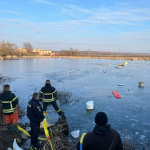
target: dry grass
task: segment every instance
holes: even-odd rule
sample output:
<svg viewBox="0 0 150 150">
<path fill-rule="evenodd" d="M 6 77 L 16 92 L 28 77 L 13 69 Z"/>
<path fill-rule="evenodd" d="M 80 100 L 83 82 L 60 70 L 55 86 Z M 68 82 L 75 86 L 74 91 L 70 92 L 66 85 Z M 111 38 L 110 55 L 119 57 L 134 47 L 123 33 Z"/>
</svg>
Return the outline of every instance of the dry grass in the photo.
<svg viewBox="0 0 150 150">
<path fill-rule="evenodd" d="M 126 136 L 124 142 L 124 150 L 145 150 L 147 145 L 149 148 L 150 144 L 148 140 L 148 142 L 144 144 L 136 144 L 133 139 L 131 134 L 129 137 L 128 134 L 127 129 L 126 131 Z M 141 148 L 139 149 L 135 148 L 139 145 L 140 145 Z"/>
<path fill-rule="evenodd" d="M 71 99 L 72 93 L 68 91 L 59 91 L 57 92 L 58 98 L 58 99 L 60 102 L 60 103 L 64 104 L 68 104 L 70 97 Z"/>
</svg>

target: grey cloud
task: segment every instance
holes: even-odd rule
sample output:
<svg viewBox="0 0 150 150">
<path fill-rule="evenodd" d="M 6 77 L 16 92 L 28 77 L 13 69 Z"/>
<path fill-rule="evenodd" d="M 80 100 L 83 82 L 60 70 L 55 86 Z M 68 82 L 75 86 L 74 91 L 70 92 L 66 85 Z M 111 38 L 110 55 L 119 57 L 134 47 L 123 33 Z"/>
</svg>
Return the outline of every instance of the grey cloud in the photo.
<svg viewBox="0 0 150 150">
<path fill-rule="evenodd" d="M 28 29 L 41 33 L 41 32 L 45 32 L 47 31 L 37 28 L 35 28 L 35 27 L 28 24 L 25 25 L 21 24 L 19 25 L 15 25 L 15 27 L 24 28 L 24 29 Z"/>
<path fill-rule="evenodd" d="M 22 19 L 1 19 L 1 21 L 11 22 L 16 23 L 24 23 L 28 22 L 28 20 Z"/>
<path fill-rule="evenodd" d="M 11 11 L 0 10 L 3 12 L 15 14 L 20 14 L 22 13 Z"/>
<path fill-rule="evenodd" d="M 99 20 L 103 20 L 104 22 L 102 23 L 108 22 L 114 24 L 125 24 L 123 23 L 130 25 L 134 25 L 134 22 L 141 21 L 149 21 L 150 17 L 149 15 L 150 13 L 150 9 L 142 9 L 138 7 L 139 8 L 134 8 L 130 9 L 126 7 L 122 6 L 119 10 L 113 10 L 109 9 L 109 7 L 106 8 L 102 7 L 98 9 L 92 9 L 92 11 L 89 10 L 89 9 L 78 7 L 80 6 L 72 5 L 66 5 L 69 7 L 81 12 L 81 13 L 76 12 L 76 11 L 68 9 L 62 9 L 64 14 L 68 15 L 69 14 L 70 16 L 80 16 L 78 17 L 75 18 L 79 18 L 81 16 L 79 15 L 83 15 L 82 13 L 86 13 L 88 15 L 83 18 L 86 18 L 87 22 L 93 22 L 92 20 L 97 20 L 97 24 L 98 22 L 99 24 Z M 130 3 L 128 3 L 119 3 L 122 5 L 126 5 Z M 86 21 L 82 20 L 84 21 L 80 21 L 80 23 Z M 116 21 L 117 20 L 119 21 Z M 78 22 L 79 24 L 79 21 Z"/>
<path fill-rule="evenodd" d="M 45 4 L 52 5 L 54 4 L 46 0 L 36 0 L 34 1 L 39 2 Z"/>
<path fill-rule="evenodd" d="M 0 36 L 11 36 L 13 34 L 9 34 L 5 32 L 1 31 L 0 32 Z"/>
<path fill-rule="evenodd" d="M 10 4 L 5 2 L 4 2 L 0 2 L 0 4 Z"/>
</svg>

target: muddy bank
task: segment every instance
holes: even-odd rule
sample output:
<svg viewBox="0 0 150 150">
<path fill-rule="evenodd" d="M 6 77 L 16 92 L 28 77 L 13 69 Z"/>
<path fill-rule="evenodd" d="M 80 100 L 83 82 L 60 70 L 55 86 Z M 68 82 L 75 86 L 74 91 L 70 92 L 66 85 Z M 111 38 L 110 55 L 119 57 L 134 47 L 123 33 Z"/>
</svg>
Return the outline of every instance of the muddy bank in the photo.
<svg viewBox="0 0 150 150">
<path fill-rule="evenodd" d="M 3 150 L 7 150 L 8 147 L 13 148 L 13 143 L 15 138 L 16 138 L 17 144 L 24 150 L 28 150 L 30 149 L 30 145 L 28 144 L 26 147 L 28 148 L 24 148 L 24 144 L 30 137 L 27 136 L 27 135 L 20 131 L 19 133 L 14 135 L 10 134 L 7 133 L 7 130 L 4 116 L 2 112 L 2 103 L 0 103 L 0 149 Z M 64 148 L 62 149 L 66 149 L 71 150 L 72 148 L 69 143 L 68 140 L 67 135 L 68 137 L 69 130 L 66 119 L 61 118 L 61 119 L 59 118 L 57 122 L 51 127 L 52 133 L 52 135 L 50 136 L 53 147 L 53 148 L 58 150 Z M 41 141 L 43 146 L 43 150 L 49 150 L 51 149 L 49 144 L 46 139 L 46 141 Z M 20 106 L 17 107 L 19 117 L 24 116 L 25 113 L 22 110 Z M 26 130 L 26 127 L 29 126 L 28 124 L 24 125 L 21 123 L 19 123 L 17 124 L 25 130 Z M 40 137 L 41 136 L 45 138 L 45 135 L 43 127 L 41 127 Z M 50 126 L 48 129 L 50 134 Z M 29 134 L 30 134 L 31 130 L 28 130 Z"/>
<path fill-rule="evenodd" d="M 58 150 L 62 149 L 67 150 L 72 150 L 73 148 L 73 147 L 69 142 L 67 137 L 69 132 L 68 126 L 66 120 L 61 118 L 51 127 L 52 133 L 52 135 L 50 136 L 53 147 L 53 149 L 57 149 Z M 28 150 L 30 149 L 30 145 L 28 141 L 28 145 L 24 146 L 26 145 L 24 143 L 31 137 L 26 136 L 23 132 L 19 132 L 19 133 L 14 135 L 10 134 L 8 134 L 6 128 L 2 129 L 1 127 L 0 130 L 0 149 L 3 150 L 7 150 L 8 147 L 13 148 L 13 143 L 15 138 L 16 138 L 17 144 L 24 150 Z M 45 141 L 46 140 L 42 141 L 41 142 L 41 143 L 43 146 L 42 150 L 51 150 L 50 146 L 47 140 Z M 44 130 L 45 129 L 41 128 L 40 137 L 45 138 L 45 135 Z M 25 126 L 20 123 L 19 122 L 19 126 L 20 126 L 25 129 L 26 129 L 26 126 Z M 29 133 L 30 135 L 30 131 L 29 129 Z M 50 132 L 49 128 L 48 129 Z"/>
<path fill-rule="evenodd" d="M 20 147 L 28 138 L 27 136 L 22 133 L 20 133 L 13 135 L 7 133 L 7 129 L 4 127 L 2 128 L 0 128 L 0 149 L 3 150 L 7 150 L 8 147 L 13 148 L 13 144 L 15 137 L 17 141 L 17 143 Z M 19 124 L 19 126 L 23 127 L 22 124 Z"/>
<path fill-rule="evenodd" d="M 62 58 L 77 59 L 105 59 L 120 60 L 135 60 L 133 61 L 137 60 L 141 60 L 150 61 L 150 56 L 149 56 L 143 55 L 145 56 L 20 56 L 22 57 L 14 56 L 10 56 L 0 57 L 0 60 L 4 60 L 11 59 L 13 60 L 21 58 Z"/>
</svg>

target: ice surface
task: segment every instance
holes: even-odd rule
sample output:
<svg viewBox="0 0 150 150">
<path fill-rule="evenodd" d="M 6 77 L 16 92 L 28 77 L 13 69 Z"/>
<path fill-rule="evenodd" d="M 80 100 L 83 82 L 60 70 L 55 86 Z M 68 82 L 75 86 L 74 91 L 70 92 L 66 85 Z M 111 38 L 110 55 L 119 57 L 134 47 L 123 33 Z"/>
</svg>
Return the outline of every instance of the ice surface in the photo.
<svg viewBox="0 0 150 150">
<path fill-rule="evenodd" d="M 134 138 L 135 143 L 146 143 L 150 139 L 150 135 L 149 131 L 150 127 L 150 102 L 149 98 L 150 94 L 149 90 L 150 88 L 150 61 L 128 61 L 128 65 L 123 68 L 118 68 L 118 64 L 123 63 L 125 60 L 111 60 L 89 59 L 81 59 L 77 60 L 69 59 L 23 59 L 18 61 L 12 60 L 6 60 L 0 62 L 0 72 L 4 75 L 9 76 L 15 78 L 15 81 L 10 82 L 11 90 L 18 96 L 20 101 L 20 105 L 26 110 L 27 104 L 31 97 L 34 91 L 38 92 L 45 83 L 45 79 L 50 79 L 52 84 L 57 90 L 66 91 L 72 92 L 72 97 L 69 101 L 69 104 L 74 100 L 79 99 L 70 105 L 65 104 L 59 104 L 61 108 L 65 113 L 70 130 L 71 131 L 78 129 L 82 132 L 89 132 L 93 130 L 95 114 L 100 111 L 104 111 L 108 116 L 109 124 L 120 133 L 123 141 L 126 134 L 126 129 L 128 130 L 128 134 Z M 50 107 L 48 112 L 51 120 L 52 124 L 56 122 L 58 118 L 57 113 Z M 85 106 L 87 102 L 92 100 L 94 101 L 94 107 L 93 111 L 87 111 Z M 112 95 L 112 91 L 118 91 L 121 96 L 121 99 L 117 99 Z M 145 86 L 143 89 L 138 87 L 139 80 L 145 82 Z M 20 122 L 26 123 L 30 121 L 26 117 L 21 117 Z M 120 82 L 124 86 L 117 87 Z M 98 65 L 102 63 L 104 65 Z M 139 149 L 142 147 L 138 147 Z"/>
</svg>

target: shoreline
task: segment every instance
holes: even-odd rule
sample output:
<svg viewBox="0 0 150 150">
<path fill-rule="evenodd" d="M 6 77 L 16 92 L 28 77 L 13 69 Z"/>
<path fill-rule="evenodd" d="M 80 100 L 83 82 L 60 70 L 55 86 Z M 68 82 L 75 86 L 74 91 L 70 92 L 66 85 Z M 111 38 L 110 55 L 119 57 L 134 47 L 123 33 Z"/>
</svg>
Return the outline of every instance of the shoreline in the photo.
<svg viewBox="0 0 150 150">
<path fill-rule="evenodd" d="M 0 57 L 0 60 L 4 60 L 11 59 L 13 60 L 23 58 L 62 58 L 77 59 L 106 59 L 121 60 L 141 60 L 150 61 L 150 56 L 20 56 L 22 57 L 14 56 L 6 56 L 4 57 Z"/>
</svg>

